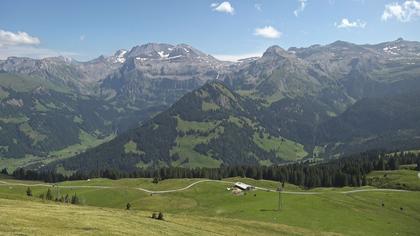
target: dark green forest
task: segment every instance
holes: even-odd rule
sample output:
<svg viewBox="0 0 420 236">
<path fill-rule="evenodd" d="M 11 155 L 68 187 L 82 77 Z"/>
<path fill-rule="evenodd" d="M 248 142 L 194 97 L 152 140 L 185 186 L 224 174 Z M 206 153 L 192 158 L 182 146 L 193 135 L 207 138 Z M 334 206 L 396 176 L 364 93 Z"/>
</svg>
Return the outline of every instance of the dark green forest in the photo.
<svg viewBox="0 0 420 236">
<path fill-rule="evenodd" d="M 382 151 L 370 151 L 334 160 L 330 160 L 322 163 L 313 163 L 309 161 L 284 165 L 272 166 L 248 165 L 222 166 L 218 168 L 186 168 L 176 167 L 154 168 L 140 169 L 133 171 L 121 171 L 113 169 L 100 169 L 89 171 L 78 171 L 70 176 L 66 176 L 52 171 L 41 171 L 27 170 L 20 168 L 14 171 L 11 175 L 15 178 L 29 180 L 41 180 L 47 182 L 59 182 L 67 180 L 83 180 L 91 178 L 107 178 L 111 179 L 128 178 L 153 178 L 157 181 L 165 179 L 180 178 L 200 178 L 219 179 L 238 176 L 256 179 L 274 180 L 280 183 L 286 182 L 305 188 L 326 187 L 361 186 L 368 185 L 366 177 L 371 171 L 378 170 L 395 170 L 399 169 L 400 165 L 413 164 L 417 164 L 416 169 L 420 171 L 420 154 L 402 152 L 396 153 L 390 155 Z M 2 173 L 7 175 L 7 170 L 3 170 Z"/>
</svg>

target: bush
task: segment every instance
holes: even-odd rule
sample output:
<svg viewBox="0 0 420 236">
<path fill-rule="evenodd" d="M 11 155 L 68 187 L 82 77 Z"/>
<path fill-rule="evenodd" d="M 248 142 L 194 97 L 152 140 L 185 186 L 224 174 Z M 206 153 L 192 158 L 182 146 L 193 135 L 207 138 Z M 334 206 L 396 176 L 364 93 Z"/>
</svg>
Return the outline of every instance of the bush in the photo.
<svg viewBox="0 0 420 236">
<path fill-rule="evenodd" d="M 159 212 L 157 219 L 160 220 L 164 220 L 164 218 L 163 213 Z"/>
<path fill-rule="evenodd" d="M 152 213 L 152 214 L 151 218 L 156 219 L 157 219 L 157 214 L 156 213 Z"/>
<path fill-rule="evenodd" d="M 75 194 L 72 196 L 71 203 L 72 204 L 76 204 L 76 205 L 80 203 L 78 196 Z"/>
<path fill-rule="evenodd" d="M 7 169 L 5 168 L 3 169 L 2 169 L 0 173 L 4 175 L 9 175 Z"/>
<path fill-rule="evenodd" d="M 50 202 L 53 198 L 52 194 L 50 189 L 48 189 L 45 197 L 46 200 L 50 200 Z"/>
<path fill-rule="evenodd" d="M 30 187 L 28 187 L 26 191 L 27 196 L 31 197 L 32 195 L 32 191 Z"/>
<path fill-rule="evenodd" d="M 130 210 L 131 206 L 131 204 L 129 203 L 127 203 L 126 208 L 126 210 Z"/>
</svg>

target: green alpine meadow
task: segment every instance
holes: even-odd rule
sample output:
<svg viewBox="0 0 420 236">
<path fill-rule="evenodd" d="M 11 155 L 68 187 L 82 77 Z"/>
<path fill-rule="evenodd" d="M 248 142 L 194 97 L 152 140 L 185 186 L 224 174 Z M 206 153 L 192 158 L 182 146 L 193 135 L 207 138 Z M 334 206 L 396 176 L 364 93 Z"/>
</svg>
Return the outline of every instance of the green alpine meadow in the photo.
<svg viewBox="0 0 420 236">
<path fill-rule="evenodd" d="M 420 0 L 335 1 L 331 0 L 292 0 L 212 1 L 208 0 L 38 1 L 5 0 L 0 3 L 0 235 L 298 235 L 403 236 L 420 235 L 420 23 Z"/>
</svg>

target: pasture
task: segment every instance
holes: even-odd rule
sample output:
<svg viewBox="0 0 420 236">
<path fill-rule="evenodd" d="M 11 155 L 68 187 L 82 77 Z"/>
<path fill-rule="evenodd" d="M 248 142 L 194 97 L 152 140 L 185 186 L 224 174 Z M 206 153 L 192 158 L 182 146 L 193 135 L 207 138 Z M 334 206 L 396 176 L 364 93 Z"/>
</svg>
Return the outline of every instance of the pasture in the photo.
<svg viewBox="0 0 420 236">
<path fill-rule="evenodd" d="M 197 179 L 176 179 L 164 180 L 154 185 L 151 179 L 122 179 L 118 180 L 98 179 L 57 183 L 54 187 L 44 183 L 30 182 L 6 179 L 0 182 L 1 211 L 6 212 L 14 218 L 19 219 L 26 209 L 33 211 L 34 217 L 27 216 L 24 224 L 14 232 L 24 232 L 39 226 L 39 232 L 46 232 L 41 226 L 42 217 L 35 217 L 38 210 L 48 220 L 48 214 L 60 215 L 56 220 L 56 229 L 64 228 L 75 234 L 90 233 L 85 229 L 95 228 L 91 233 L 97 234 L 112 232 L 134 234 L 132 230 L 136 229 L 147 234 L 143 229 L 147 223 L 161 225 L 163 231 L 149 232 L 153 235 L 161 233 L 174 234 L 216 234 L 229 235 L 266 234 L 288 234 L 297 235 L 304 234 L 323 235 L 327 234 L 348 235 L 417 235 L 420 222 L 420 192 L 412 191 L 382 191 L 373 187 L 353 188 L 319 188 L 308 191 L 287 183 L 281 197 L 281 209 L 278 210 L 279 194 L 268 190 L 277 188 L 278 182 L 237 178 L 229 178 L 222 181 L 212 181 Z M 49 187 L 54 195 L 77 194 L 81 200 L 83 206 L 77 206 L 40 200 L 37 196 L 46 192 Z M 226 189 L 238 180 L 261 188 L 236 196 Z M 163 222 L 157 222 L 147 217 L 153 212 L 163 212 L 168 220 Z M 8 232 L 18 226 L 6 225 L 0 231 Z M 31 185 L 33 197 L 26 197 L 27 185 Z M 63 220 L 74 215 L 82 215 L 81 211 L 85 217 L 76 217 L 71 221 Z M 130 211 L 123 210 L 128 202 L 133 206 Z M 152 191 L 180 190 L 171 192 L 157 193 Z"/>
</svg>

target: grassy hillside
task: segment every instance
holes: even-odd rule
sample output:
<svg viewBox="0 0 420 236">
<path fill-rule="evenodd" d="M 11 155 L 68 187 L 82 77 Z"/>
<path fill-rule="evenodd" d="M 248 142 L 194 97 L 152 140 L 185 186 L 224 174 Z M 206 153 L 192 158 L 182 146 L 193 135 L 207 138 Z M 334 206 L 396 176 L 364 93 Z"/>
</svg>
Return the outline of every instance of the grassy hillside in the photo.
<svg viewBox="0 0 420 236">
<path fill-rule="evenodd" d="M 306 229 L 279 224 L 232 219 L 208 217 L 193 217 L 185 215 L 178 215 L 166 214 L 164 221 L 155 220 L 150 218 L 151 213 L 139 211 L 130 211 L 89 207 L 70 206 L 59 204 L 45 204 L 37 202 L 0 199 L 0 207 L 2 214 L 0 216 L 0 231 L 6 234 L 55 235 L 59 234 L 84 235 L 109 235 L 110 233 L 114 235 L 216 235 L 255 235 L 259 234 L 268 235 L 333 235 L 328 233 L 312 231 Z"/>
<path fill-rule="evenodd" d="M 58 150 L 52 151 L 46 156 L 36 156 L 28 154 L 21 158 L 12 158 L 0 157 L 0 169 L 7 168 L 10 173 L 19 167 L 23 167 L 33 165 L 47 164 L 54 161 L 68 158 L 84 151 L 88 149 L 96 146 L 102 143 L 110 140 L 116 136 L 114 135 L 110 135 L 104 138 L 99 138 L 89 134 L 81 130 L 79 137 L 80 142 Z M 56 170 L 60 173 L 61 168 Z"/>
<path fill-rule="evenodd" d="M 122 106 L 111 101 L 95 96 L 93 90 L 89 95 L 83 94 L 68 81 L 79 82 L 81 74 L 73 74 L 69 77 L 66 72 L 72 73 L 71 68 L 63 67 L 53 71 L 53 74 L 34 74 L 28 75 L 11 73 L 0 71 L 0 168 L 6 167 L 11 171 L 17 167 L 35 167 L 58 159 L 62 159 L 79 154 L 88 148 L 96 146 L 112 137 L 117 132 L 122 132 L 149 118 L 153 114 L 162 111 L 164 107 L 156 105 L 153 109 L 141 104 L 134 105 L 130 104 Z M 57 71 L 57 78 L 53 75 Z"/>
<path fill-rule="evenodd" d="M 64 149 L 81 151 L 85 148 L 78 148 L 78 146 L 86 147 L 92 145 L 94 140 L 102 139 L 114 133 L 116 129 L 115 124 L 118 113 L 115 109 L 105 102 L 90 96 L 83 96 L 63 85 L 55 84 L 46 79 L 0 72 L 0 157 L 4 160 L 0 162 L 0 166 L 6 166 L 12 169 L 16 166 L 23 166 L 28 163 L 33 163 L 35 157 L 65 157 L 69 155 L 59 151 Z"/>
<path fill-rule="evenodd" d="M 418 92 L 413 93 L 408 93 L 392 96 L 364 98 L 357 102 L 343 113 L 322 124 L 318 129 L 318 135 L 317 140 L 319 145 L 326 146 L 325 150 L 327 154 L 336 153 L 346 154 L 357 153 L 367 150 L 381 149 L 396 150 L 405 150 L 418 149 L 420 129 L 418 123 L 420 116 L 420 97 Z"/>
<path fill-rule="evenodd" d="M 22 75 L 14 74 L 10 73 L 0 72 L 0 87 L 11 89 L 17 92 L 28 92 L 40 87 L 53 90 L 60 92 L 70 93 L 73 91 L 69 87 L 56 85 L 49 81 L 43 78 L 37 77 L 31 77 L 26 75 Z"/>
<path fill-rule="evenodd" d="M 116 169 L 124 171 L 134 171 L 137 167 L 164 166 L 187 167 L 218 167 L 222 164 L 227 165 L 264 165 L 279 164 L 291 161 L 300 160 L 308 155 L 303 145 L 271 132 L 266 123 L 262 123 L 256 116 L 259 108 L 255 101 L 240 96 L 220 82 L 210 82 L 199 89 L 187 94 L 166 111 L 161 113 L 139 127 L 123 134 L 113 140 L 67 160 L 53 163 L 46 168 L 54 169 L 60 165 L 69 171 L 80 170 L 88 171 L 96 169 Z"/>
<path fill-rule="evenodd" d="M 361 189 L 351 188 L 322 188 L 309 191 L 304 191 L 295 186 L 286 184 L 286 191 L 282 196 L 282 210 L 277 212 L 278 200 L 278 193 L 256 190 L 243 195 L 236 196 L 226 189 L 232 184 L 219 182 L 203 182 L 183 191 L 170 193 L 152 194 L 141 191 L 135 188 L 142 188 L 152 190 L 164 190 L 182 188 L 194 183 L 197 179 L 181 179 L 165 180 L 153 185 L 150 179 L 123 179 L 119 180 L 93 179 L 89 181 L 71 181 L 57 184 L 61 188 L 52 188 L 52 193 L 69 194 L 77 193 L 85 206 L 81 207 L 65 206 L 53 203 L 43 204 L 36 197 L 28 198 L 25 193 L 27 186 L 18 186 L 16 181 L 11 185 L 0 184 L 0 199 L 11 199 L 20 201 L 0 200 L 1 212 L 7 211 L 10 218 L 22 219 L 21 225 L 8 219 L 2 228 L 8 232 L 14 228 L 21 230 L 16 232 L 28 232 L 33 227 L 43 233 L 47 228 L 45 221 L 55 215 L 51 228 L 57 230 L 74 225 L 75 233 L 83 233 L 86 227 L 91 227 L 92 233 L 98 234 L 111 231 L 132 234 L 132 229 L 144 232 L 157 229 L 176 234 L 189 234 L 183 227 L 188 224 L 189 230 L 209 230 L 225 235 L 286 234 L 327 234 L 324 232 L 347 235 L 415 235 L 418 231 L 418 225 L 420 218 L 420 192 L 369 192 L 371 187 L 362 188 L 365 192 L 345 192 Z M 261 187 L 274 188 L 279 184 L 269 181 L 232 178 L 225 181 L 241 181 Z M 159 222 L 151 221 L 146 217 L 154 211 L 163 211 L 167 216 L 168 222 Z M 47 186 L 31 186 L 35 196 L 47 190 Z M 132 211 L 128 212 L 123 210 L 127 202 L 132 203 Z M 39 216 L 34 216 L 33 211 L 41 212 Z M 86 206 L 106 207 L 106 209 L 88 207 Z M 154 223 L 166 225 L 158 228 Z M 202 233 L 199 231 L 192 231 L 191 234 Z M 3 180 L 9 183 L 13 180 Z M 25 216 L 25 211 L 31 212 Z M 149 229 L 143 231 L 144 226 Z"/>
<path fill-rule="evenodd" d="M 368 175 L 368 181 L 370 181 L 371 185 L 382 188 L 408 189 L 413 190 L 420 191 L 420 172 L 411 170 L 406 170 L 400 169 L 402 170 L 388 171 L 376 171 Z"/>
</svg>

